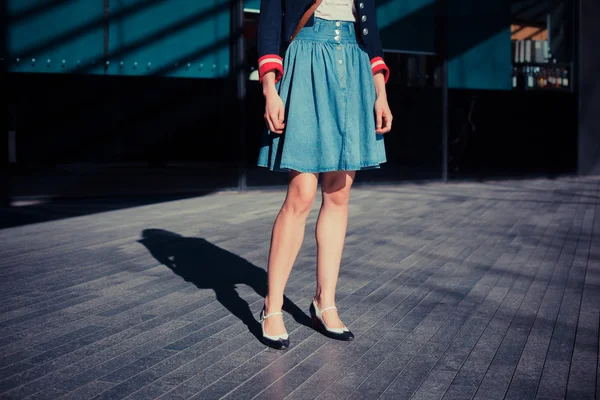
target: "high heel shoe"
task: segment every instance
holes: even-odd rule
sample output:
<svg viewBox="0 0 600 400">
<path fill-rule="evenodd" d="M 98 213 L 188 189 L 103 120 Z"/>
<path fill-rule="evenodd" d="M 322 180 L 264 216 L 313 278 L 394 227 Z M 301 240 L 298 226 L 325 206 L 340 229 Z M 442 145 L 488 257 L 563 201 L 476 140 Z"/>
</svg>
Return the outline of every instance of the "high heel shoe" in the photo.
<svg viewBox="0 0 600 400">
<path fill-rule="evenodd" d="M 317 306 L 314 298 L 310 307 L 310 313 L 314 327 L 318 331 L 328 337 L 339 340 L 348 341 L 352 341 L 354 337 L 353 333 L 345 326 L 345 324 L 343 328 L 331 328 L 327 327 L 327 326 L 322 318 L 322 313 L 328 310 L 337 309 L 335 306 L 330 307 L 326 307 L 320 310 Z"/>
<path fill-rule="evenodd" d="M 265 319 L 276 315 L 280 315 L 284 316 L 282 312 L 275 312 L 265 315 L 264 307 L 260 314 L 260 322 L 262 330 L 262 340 L 264 344 L 275 349 L 280 350 L 286 350 L 289 346 L 289 337 L 287 333 L 272 336 L 265 333 L 264 324 Z"/>
</svg>

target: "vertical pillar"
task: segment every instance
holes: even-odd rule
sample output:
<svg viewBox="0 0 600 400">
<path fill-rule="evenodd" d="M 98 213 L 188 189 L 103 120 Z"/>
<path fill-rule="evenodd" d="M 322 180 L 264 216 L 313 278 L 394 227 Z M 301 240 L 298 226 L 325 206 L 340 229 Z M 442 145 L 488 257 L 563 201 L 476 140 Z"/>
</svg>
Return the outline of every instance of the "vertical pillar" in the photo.
<svg viewBox="0 0 600 400">
<path fill-rule="evenodd" d="M 109 0 L 104 0 L 104 21 L 103 44 L 103 60 L 104 74 L 106 75 L 108 71 L 109 53 L 110 24 L 110 4 Z"/>
<path fill-rule="evenodd" d="M 232 21 L 231 25 L 232 51 L 232 63 L 236 85 L 236 104 L 238 108 L 238 116 L 239 152 L 237 159 L 238 165 L 238 189 L 241 193 L 246 190 L 247 186 L 246 151 L 246 78 L 245 74 L 246 68 L 244 41 L 244 0 L 232 0 Z"/>
<path fill-rule="evenodd" d="M 8 18 L 7 16 L 8 12 L 5 1 L 0 1 L 0 30 L 1 34 L 0 41 L 0 58 L 2 58 L 0 65 L 4 83 L 2 83 L 6 92 L 6 81 L 8 74 L 8 66 L 11 61 L 8 51 Z M 9 197 L 8 179 L 9 167 L 9 139 L 5 136 L 2 141 L 0 148 L 3 154 L 0 160 L 0 207 L 4 206 L 8 206 L 10 202 Z M 9 105 L 8 112 L 8 122 L 6 127 L 8 132 L 15 129 L 11 115 L 14 115 L 14 108 Z M 9 103 L 15 102 L 14 98 L 8 98 Z M 11 93 L 11 89 L 7 92 Z"/>
<path fill-rule="evenodd" d="M 550 0 L 549 5 L 549 41 L 552 58 L 556 59 L 559 62 L 570 62 L 573 60 L 574 48 L 573 44 L 574 28 L 574 5 L 575 1 L 571 0 Z"/>
<path fill-rule="evenodd" d="M 576 79 L 578 94 L 578 175 L 600 175 L 600 117 L 598 111 L 600 107 L 600 88 L 598 71 L 600 71 L 600 53 L 598 49 L 598 39 L 600 35 L 600 2 L 596 0 L 578 0 L 577 35 L 578 39 L 577 58 L 578 75 Z"/>
<path fill-rule="evenodd" d="M 441 102 L 441 115 L 442 121 L 441 125 L 442 129 L 441 145 L 442 153 L 442 166 L 441 175 L 444 182 L 448 182 L 448 131 L 449 117 L 448 112 L 449 108 L 448 99 L 448 11 L 448 0 L 436 0 L 435 38 L 435 44 L 440 76 Z"/>
<path fill-rule="evenodd" d="M 0 173 L 0 207 L 6 207 L 10 205 L 10 195 L 9 182 L 11 171 L 16 161 L 16 132 L 17 104 L 13 102 L 11 98 L 11 102 L 8 106 L 7 111 L 7 136 L 4 137 L 2 141 L 3 145 L 0 147 L 3 151 L 2 162 Z"/>
</svg>

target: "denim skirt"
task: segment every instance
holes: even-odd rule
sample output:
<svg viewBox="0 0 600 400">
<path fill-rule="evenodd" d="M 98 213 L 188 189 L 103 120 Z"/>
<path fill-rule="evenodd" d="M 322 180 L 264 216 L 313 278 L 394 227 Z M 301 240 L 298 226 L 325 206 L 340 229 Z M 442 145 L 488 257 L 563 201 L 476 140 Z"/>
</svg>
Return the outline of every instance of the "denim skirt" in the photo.
<svg viewBox="0 0 600 400">
<path fill-rule="evenodd" d="M 322 172 L 344 170 L 358 170 L 378 168 L 386 159 L 383 135 L 376 133 L 374 106 L 376 95 L 369 57 L 363 45 L 357 41 L 354 22 L 332 21 L 315 17 L 314 25 L 302 29 L 286 50 L 283 60 L 284 75 L 277 85 L 277 90 L 285 106 L 285 128 L 282 134 L 271 132 L 268 127 L 264 130 L 257 165 L 276 171 Z"/>
</svg>

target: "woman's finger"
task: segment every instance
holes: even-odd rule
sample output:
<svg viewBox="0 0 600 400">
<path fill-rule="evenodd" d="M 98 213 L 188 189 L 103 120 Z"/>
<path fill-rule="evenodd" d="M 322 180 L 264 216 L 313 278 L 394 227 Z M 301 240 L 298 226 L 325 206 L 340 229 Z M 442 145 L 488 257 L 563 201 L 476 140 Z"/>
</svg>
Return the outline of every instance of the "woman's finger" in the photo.
<svg viewBox="0 0 600 400">
<path fill-rule="evenodd" d="M 392 119 L 391 114 L 387 113 L 382 113 L 381 117 L 382 119 L 381 126 L 377 127 L 376 129 L 376 133 L 381 134 L 388 133 L 391 129 L 391 123 Z"/>
<path fill-rule="evenodd" d="M 383 112 L 380 108 L 376 112 L 376 129 L 379 130 L 382 128 L 382 124 Z"/>
<path fill-rule="evenodd" d="M 283 128 L 279 122 L 279 120 L 275 112 L 270 112 L 272 113 L 267 114 L 266 118 L 268 122 L 269 126 L 269 128 L 272 132 L 280 134 L 283 132 Z"/>
<path fill-rule="evenodd" d="M 265 114 L 265 120 L 267 124 L 270 131 L 273 132 L 277 133 L 275 128 L 268 114 Z"/>
<path fill-rule="evenodd" d="M 280 127 L 281 125 L 283 129 L 285 117 L 285 110 L 283 106 L 284 105 L 281 105 L 278 110 L 278 115 Z"/>
<path fill-rule="evenodd" d="M 386 133 L 391 131 L 393 117 L 389 114 L 385 117 L 385 122 L 384 129 Z"/>
<path fill-rule="evenodd" d="M 283 128 L 283 126 L 280 122 L 279 117 L 277 111 L 272 111 L 269 116 L 272 124 L 274 128 L 277 133 L 281 133 Z"/>
</svg>

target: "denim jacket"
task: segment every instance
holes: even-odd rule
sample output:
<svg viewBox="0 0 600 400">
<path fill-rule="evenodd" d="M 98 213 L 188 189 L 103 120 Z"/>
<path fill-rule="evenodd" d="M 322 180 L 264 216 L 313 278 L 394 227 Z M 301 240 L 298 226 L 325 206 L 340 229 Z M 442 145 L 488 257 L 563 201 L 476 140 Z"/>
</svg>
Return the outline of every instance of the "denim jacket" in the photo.
<svg viewBox="0 0 600 400">
<path fill-rule="evenodd" d="M 258 57 L 259 75 L 261 82 L 265 73 L 274 70 L 276 74 L 276 83 L 282 78 L 284 72 L 282 58 L 285 50 L 305 13 L 320 0 L 261 0 L 258 30 Z M 384 74 L 386 84 L 389 77 L 389 70 L 383 59 L 383 51 L 376 20 L 375 0 L 354 0 L 358 14 L 356 23 L 358 36 L 365 47 L 370 58 L 373 74 L 381 70 Z M 314 26 L 314 10 L 309 19 L 304 26 Z"/>
</svg>

